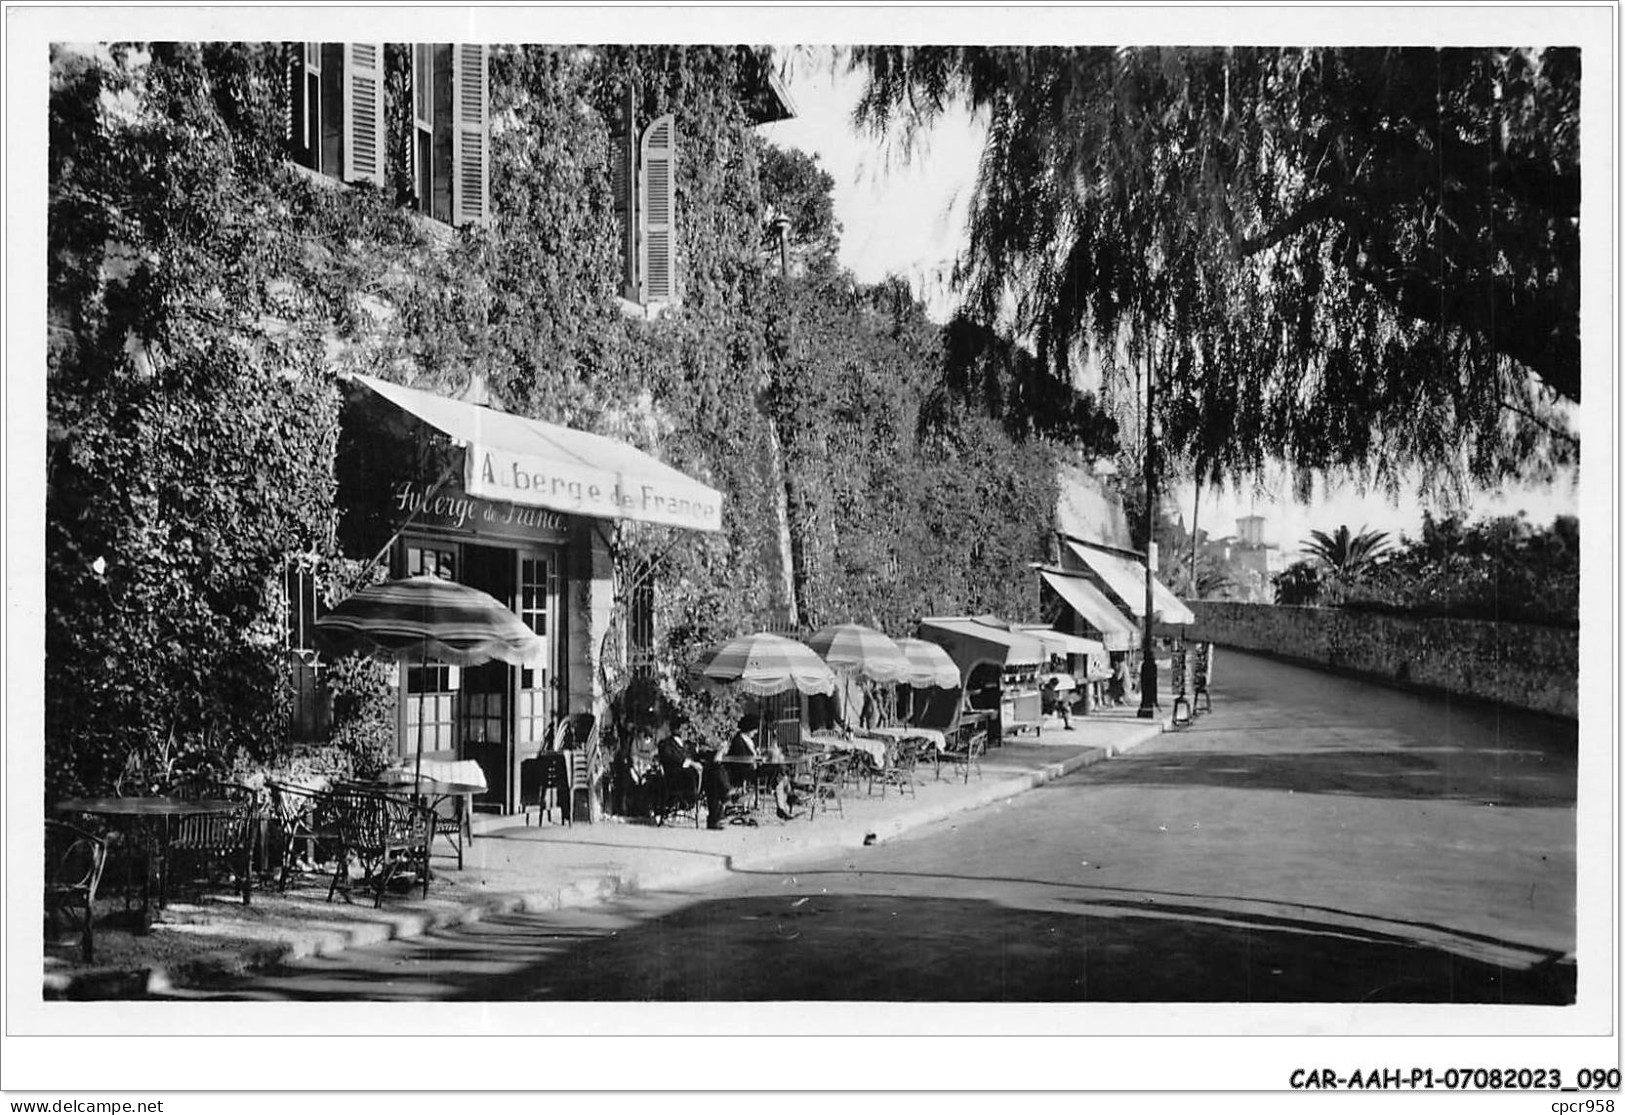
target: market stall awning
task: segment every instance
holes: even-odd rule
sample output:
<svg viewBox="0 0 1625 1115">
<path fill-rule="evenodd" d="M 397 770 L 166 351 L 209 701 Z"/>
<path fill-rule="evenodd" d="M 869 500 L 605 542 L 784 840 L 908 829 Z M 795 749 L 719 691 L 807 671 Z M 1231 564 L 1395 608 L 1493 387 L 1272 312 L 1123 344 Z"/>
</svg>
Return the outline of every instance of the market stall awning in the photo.
<svg viewBox="0 0 1625 1115">
<path fill-rule="evenodd" d="M 721 530 L 722 494 L 636 448 L 610 438 L 507 413 L 360 375 L 353 378 L 383 399 L 434 428 L 465 449 L 463 489 L 472 496 L 600 518 L 633 520 L 707 531 Z"/>
<path fill-rule="evenodd" d="M 1043 644 L 1025 633 L 1014 632 L 971 617 L 928 617 L 920 621 L 918 632 L 920 637 L 936 642 L 948 650 L 965 676 L 969 674 L 967 663 L 990 661 L 1005 667 L 1022 666 L 1042 666 L 1049 657 Z"/>
<path fill-rule="evenodd" d="M 1120 651 L 1129 649 L 1134 643 L 1136 632 L 1135 625 L 1119 611 L 1098 588 L 1082 576 L 1052 570 L 1040 569 L 1039 574 L 1058 596 L 1091 626 L 1102 633 L 1104 644 L 1108 650 Z"/>
<path fill-rule="evenodd" d="M 1038 639 L 1054 655 L 1066 656 L 1071 655 L 1084 656 L 1103 655 L 1106 649 L 1102 642 L 1036 625 L 1020 625 L 1015 630 Z"/>
<path fill-rule="evenodd" d="M 1145 615 L 1145 588 L 1146 566 L 1138 560 L 1069 540 L 1068 544 L 1073 553 L 1117 595 L 1137 618 Z M 1195 622 L 1195 614 L 1153 575 L 1152 590 L 1155 620 L 1164 624 L 1189 625 Z"/>
</svg>

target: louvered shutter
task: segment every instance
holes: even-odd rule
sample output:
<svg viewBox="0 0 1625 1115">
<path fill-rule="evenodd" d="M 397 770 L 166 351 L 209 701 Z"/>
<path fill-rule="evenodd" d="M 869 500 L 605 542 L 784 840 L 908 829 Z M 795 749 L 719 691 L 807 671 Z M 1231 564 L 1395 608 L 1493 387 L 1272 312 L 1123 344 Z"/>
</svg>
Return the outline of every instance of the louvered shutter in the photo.
<svg viewBox="0 0 1625 1115">
<path fill-rule="evenodd" d="M 674 117 L 668 114 L 653 121 L 642 138 L 639 183 L 641 233 L 639 247 L 639 275 L 643 303 L 672 301 L 675 296 L 675 231 L 674 208 L 675 136 Z"/>
<path fill-rule="evenodd" d="M 634 90 L 629 86 L 617 105 L 616 117 L 610 139 L 610 168 L 613 202 L 621 244 L 622 288 L 624 297 L 635 302 L 638 298 L 637 262 L 638 258 L 636 164 Z"/>
<path fill-rule="evenodd" d="M 343 73 L 343 157 L 342 180 L 348 182 L 367 181 L 384 187 L 384 43 L 345 43 Z"/>
<path fill-rule="evenodd" d="M 452 49 L 453 73 L 452 223 L 459 226 L 471 223 L 485 223 L 489 218 L 489 142 L 487 48 L 484 44 L 455 44 Z"/>
</svg>

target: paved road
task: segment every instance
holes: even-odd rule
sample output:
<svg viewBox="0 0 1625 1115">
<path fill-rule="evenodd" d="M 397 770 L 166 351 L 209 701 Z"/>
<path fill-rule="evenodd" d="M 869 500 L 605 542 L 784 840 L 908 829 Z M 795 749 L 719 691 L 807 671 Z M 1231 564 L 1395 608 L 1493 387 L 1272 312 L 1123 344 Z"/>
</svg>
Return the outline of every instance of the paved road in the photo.
<svg viewBox="0 0 1625 1115">
<path fill-rule="evenodd" d="M 320 999 L 567 1000 L 1196 1001 L 1572 1002 L 1574 988 L 1576 729 L 1570 724 L 1392 691 L 1236 653 L 1220 652 L 1215 710 L 1188 728 L 1008 802 L 894 841 L 783 871 L 742 875 L 704 892 L 656 894 L 598 909 L 497 918 L 425 939 L 345 954 L 232 986 L 231 997 Z"/>
</svg>

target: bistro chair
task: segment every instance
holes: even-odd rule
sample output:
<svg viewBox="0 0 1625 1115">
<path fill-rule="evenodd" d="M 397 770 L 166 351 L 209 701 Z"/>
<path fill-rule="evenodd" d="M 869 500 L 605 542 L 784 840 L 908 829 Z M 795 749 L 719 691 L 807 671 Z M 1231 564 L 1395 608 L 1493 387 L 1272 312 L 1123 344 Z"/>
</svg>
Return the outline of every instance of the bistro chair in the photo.
<svg viewBox="0 0 1625 1115">
<path fill-rule="evenodd" d="M 842 788 L 850 776 L 853 763 L 851 754 L 843 752 L 809 753 L 793 768 L 791 790 L 806 803 L 808 820 L 812 820 L 821 808 L 826 812 L 832 803 L 843 818 Z"/>
<path fill-rule="evenodd" d="M 974 726 L 961 725 L 960 729 L 949 735 L 946 748 L 938 754 L 937 777 L 940 778 L 942 764 L 958 765 L 963 771 L 962 781 L 968 783 L 973 767 L 978 778 L 982 777 L 982 758 L 986 750 L 988 739 L 988 730 L 979 723 Z"/>
<path fill-rule="evenodd" d="M 657 824 L 664 825 L 675 817 L 686 816 L 691 818 L 696 829 L 701 827 L 701 771 L 686 764 L 669 750 L 662 748 L 657 754 L 657 765 L 647 781 L 651 808 Z"/>
<path fill-rule="evenodd" d="M 588 731 L 581 746 L 567 753 L 568 761 L 568 774 L 567 787 L 564 794 L 564 816 L 567 824 L 572 825 L 578 797 L 586 800 L 590 817 L 592 788 L 591 770 L 592 760 L 598 746 L 598 730 L 595 723 Z"/>
<path fill-rule="evenodd" d="M 877 778 L 881 786 L 881 794 L 883 801 L 888 787 L 896 787 L 900 795 L 904 793 L 917 797 L 915 777 L 920 750 L 922 744 L 919 740 L 904 738 L 889 744 L 886 764 L 879 770 Z"/>
<path fill-rule="evenodd" d="M 535 809 L 541 819 L 549 819 L 553 808 L 559 808 L 563 812 L 571 782 L 568 752 L 548 749 L 529 759 L 522 761 L 520 774 L 521 792 L 520 806 L 527 826 L 530 822 L 530 810 Z"/>
<path fill-rule="evenodd" d="M 171 874 L 179 872 L 181 877 L 189 868 L 207 884 L 215 881 L 223 868 L 226 874 L 236 873 L 243 904 L 251 903 L 252 860 L 256 822 L 256 799 L 253 791 L 241 786 L 199 781 L 185 784 L 177 796 L 226 798 L 238 806 L 229 813 L 186 815 L 176 818 L 169 837 L 163 875 L 160 881 L 160 909 L 164 903 Z"/>
<path fill-rule="evenodd" d="M 79 930 L 83 959 L 88 963 L 94 961 L 94 902 L 107 857 L 107 843 L 98 837 L 62 822 L 46 820 L 46 844 L 44 905 L 48 938 L 53 924 L 64 917 Z"/>
<path fill-rule="evenodd" d="M 350 859 L 354 858 L 361 870 L 361 884 L 373 891 L 375 908 L 380 907 L 391 882 L 403 872 L 412 873 L 420 881 L 424 898 L 428 892 L 430 847 L 434 832 L 433 813 L 425 805 L 403 798 L 346 788 L 332 794 L 341 846 L 327 901 L 342 889 L 347 901 L 351 901 Z"/>
<path fill-rule="evenodd" d="M 285 892 L 298 864 L 303 863 L 313 866 L 324 861 L 323 852 L 334 853 L 340 842 L 336 812 L 332 796 L 327 790 L 313 786 L 302 786 L 268 781 L 266 787 L 269 797 L 268 809 L 276 839 L 276 854 L 279 861 L 278 890 Z"/>
</svg>

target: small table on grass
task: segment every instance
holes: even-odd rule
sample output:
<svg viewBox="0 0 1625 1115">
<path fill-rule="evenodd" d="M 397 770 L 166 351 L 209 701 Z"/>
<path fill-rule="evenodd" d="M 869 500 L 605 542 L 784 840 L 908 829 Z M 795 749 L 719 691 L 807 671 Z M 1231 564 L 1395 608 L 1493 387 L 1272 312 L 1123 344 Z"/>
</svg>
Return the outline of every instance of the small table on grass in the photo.
<svg viewBox="0 0 1625 1115">
<path fill-rule="evenodd" d="M 163 907 L 168 864 L 169 824 L 170 818 L 231 813 L 243 808 L 243 803 L 219 798 L 186 798 L 158 795 L 124 797 L 94 797 L 72 798 L 56 803 L 54 807 L 57 812 L 100 816 L 117 819 L 139 830 L 144 863 L 141 914 L 136 933 L 140 935 L 149 933 L 153 920 L 150 898 L 155 876 L 159 885 L 159 907 Z"/>
</svg>

